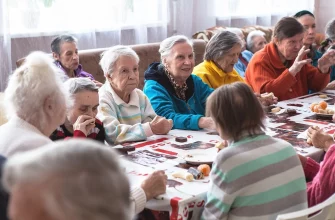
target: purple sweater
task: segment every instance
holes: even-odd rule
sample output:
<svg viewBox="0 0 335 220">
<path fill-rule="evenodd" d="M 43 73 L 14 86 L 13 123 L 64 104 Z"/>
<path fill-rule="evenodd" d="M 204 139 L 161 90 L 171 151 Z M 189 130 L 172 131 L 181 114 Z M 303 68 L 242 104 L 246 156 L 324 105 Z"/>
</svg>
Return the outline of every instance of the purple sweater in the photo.
<svg viewBox="0 0 335 220">
<path fill-rule="evenodd" d="M 83 65 L 79 64 L 77 69 L 73 72 L 75 72 L 75 76 L 78 77 L 88 77 L 92 80 L 94 80 L 94 78 L 91 74 L 84 71 L 83 70 L 82 66 Z M 63 70 L 64 72 L 65 73 L 65 71 L 63 67 L 59 61 L 55 61 L 56 66 Z M 69 77 L 65 74 L 65 78 L 64 81 L 68 79 Z"/>
</svg>

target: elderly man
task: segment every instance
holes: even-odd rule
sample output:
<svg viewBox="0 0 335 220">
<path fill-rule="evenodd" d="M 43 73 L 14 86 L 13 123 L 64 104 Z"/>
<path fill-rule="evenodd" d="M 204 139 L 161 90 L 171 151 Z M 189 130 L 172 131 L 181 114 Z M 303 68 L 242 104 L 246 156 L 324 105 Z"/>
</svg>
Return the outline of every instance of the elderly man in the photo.
<svg viewBox="0 0 335 220">
<path fill-rule="evenodd" d="M 65 80 L 69 78 L 80 77 L 87 77 L 94 81 L 99 87 L 103 85 L 100 82 L 96 81 L 92 75 L 84 71 L 81 64 L 79 64 L 79 58 L 77 46 L 77 39 L 70 35 L 59 35 L 61 36 L 57 36 L 52 42 L 51 45 L 51 49 L 54 60 L 55 58 L 55 63 L 59 68 L 63 70 L 66 75 L 64 76 Z"/>
<path fill-rule="evenodd" d="M 10 117 L 9 121 L 0 127 L 1 138 L 0 139 L 0 154 L 6 157 L 9 157 L 16 153 L 40 147 L 52 141 L 48 138 L 55 129 L 64 122 L 66 114 L 66 106 L 67 94 L 63 88 L 63 84 L 61 80 L 61 74 L 47 55 L 41 52 L 34 52 L 27 56 L 24 64 L 17 69 L 11 76 L 5 91 L 5 103 L 6 111 Z"/>
<path fill-rule="evenodd" d="M 129 184 L 124 172 L 119 165 L 117 154 L 97 142 L 85 140 L 74 140 L 62 141 L 51 144 L 39 149 L 34 150 L 11 157 L 4 166 L 3 181 L 5 189 L 11 193 L 8 211 L 9 218 L 15 220 L 63 220 L 67 219 L 76 220 L 82 220 L 91 219 L 98 220 L 115 219 L 126 220 L 131 219 L 129 192 Z"/>
<path fill-rule="evenodd" d="M 249 33 L 247 37 L 246 49 L 253 53 L 255 53 L 260 50 L 264 48 L 267 43 L 267 42 L 264 36 L 265 36 L 265 33 L 259 30 L 254 30 Z"/>
</svg>

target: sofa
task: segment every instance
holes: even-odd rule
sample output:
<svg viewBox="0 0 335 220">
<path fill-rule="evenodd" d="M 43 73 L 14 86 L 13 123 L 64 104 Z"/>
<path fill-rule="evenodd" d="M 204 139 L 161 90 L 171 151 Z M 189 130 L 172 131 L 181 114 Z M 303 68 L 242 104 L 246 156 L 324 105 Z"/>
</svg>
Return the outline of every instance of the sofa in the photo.
<svg viewBox="0 0 335 220">
<path fill-rule="evenodd" d="M 218 32 L 226 29 L 226 27 L 222 26 L 215 26 L 213 27 L 212 27 L 196 33 L 191 37 L 194 39 L 201 39 L 207 42 L 211 39 L 212 36 Z M 264 31 L 267 42 L 270 42 L 272 38 L 273 32 L 273 27 L 268 27 L 262 26 L 255 25 L 251 26 L 246 26 L 242 28 L 241 29 L 246 39 L 249 33 L 254 30 L 259 30 Z M 316 33 L 315 45 L 317 49 L 320 45 L 321 45 L 321 43 L 325 38 L 325 34 L 321 33 Z"/>
<path fill-rule="evenodd" d="M 139 65 L 139 84 L 138 88 L 143 90 L 144 82 L 144 72 L 152 62 L 160 62 L 160 55 L 158 51 L 160 43 L 149 43 L 147 44 L 143 44 L 130 46 L 138 55 L 140 60 Z M 97 81 L 104 82 L 105 78 L 102 70 L 99 65 L 100 57 L 101 53 L 105 51 L 105 50 L 109 48 L 101 48 L 97 49 L 79 50 L 79 59 L 80 63 L 85 71 L 91 73 Z M 206 44 L 204 40 L 197 39 L 199 40 L 194 40 L 195 64 L 196 65 L 202 62 Z M 17 68 L 23 63 L 24 59 L 23 57 L 16 62 Z"/>
</svg>

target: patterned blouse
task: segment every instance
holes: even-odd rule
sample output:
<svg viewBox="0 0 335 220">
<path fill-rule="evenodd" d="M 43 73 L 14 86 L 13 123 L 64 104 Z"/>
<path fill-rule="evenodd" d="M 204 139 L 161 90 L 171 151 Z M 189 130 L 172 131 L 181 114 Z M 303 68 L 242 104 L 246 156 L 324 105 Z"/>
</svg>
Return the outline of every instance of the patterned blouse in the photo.
<svg viewBox="0 0 335 220">
<path fill-rule="evenodd" d="M 185 94 L 187 89 L 188 89 L 186 82 L 184 82 L 182 86 L 178 85 L 177 83 L 170 72 L 166 69 L 165 68 L 165 72 L 171 83 L 175 90 L 176 94 L 178 97 L 179 98 L 185 101 L 186 101 L 186 94 Z"/>
</svg>

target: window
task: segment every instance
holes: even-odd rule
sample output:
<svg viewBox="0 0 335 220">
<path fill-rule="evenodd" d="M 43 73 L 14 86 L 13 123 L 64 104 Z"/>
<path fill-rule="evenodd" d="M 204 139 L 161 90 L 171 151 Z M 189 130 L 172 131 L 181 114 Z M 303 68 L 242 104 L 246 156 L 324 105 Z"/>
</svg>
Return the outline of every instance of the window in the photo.
<svg viewBox="0 0 335 220">
<path fill-rule="evenodd" d="M 160 25 L 166 23 L 167 6 L 166 0 L 83 0 L 7 0 L 9 19 L 9 30 L 11 35 L 22 35 L 37 33 L 51 33 L 69 31 L 74 32 L 108 30 L 133 27 L 139 25 Z"/>
<path fill-rule="evenodd" d="M 278 15 L 289 16 L 301 10 L 309 10 L 313 12 L 314 4 L 314 0 L 254 0 L 215 0 L 215 13 L 216 17 L 244 17 L 255 16 Z"/>
</svg>

